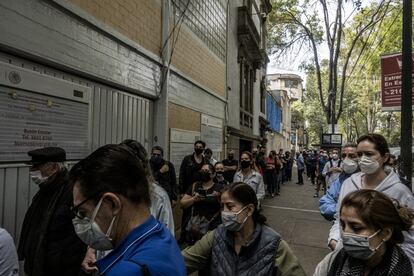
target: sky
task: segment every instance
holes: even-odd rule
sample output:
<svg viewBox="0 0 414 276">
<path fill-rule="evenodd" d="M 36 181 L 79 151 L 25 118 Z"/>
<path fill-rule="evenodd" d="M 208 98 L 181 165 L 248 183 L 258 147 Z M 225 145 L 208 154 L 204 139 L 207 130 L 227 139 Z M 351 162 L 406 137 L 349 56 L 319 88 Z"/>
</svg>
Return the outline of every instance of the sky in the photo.
<svg viewBox="0 0 414 276">
<path fill-rule="evenodd" d="M 276 60 L 274 56 L 269 56 L 270 62 L 267 68 L 267 74 L 278 73 L 294 73 L 300 75 L 306 83 L 306 74 L 300 71 L 299 68 L 302 62 L 312 59 L 313 55 L 312 51 L 306 49 L 302 49 L 298 54 L 298 51 L 293 51 L 285 55 L 282 62 Z M 329 51 L 326 42 L 318 47 L 319 55 L 319 60 L 327 59 L 329 55 Z M 348 0 L 346 5 L 345 3 L 344 18 L 348 17 L 353 10 L 353 5 Z M 368 5 L 372 0 L 362 0 L 362 6 Z M 318 13 L 320 18 L 323 18 L 323 11 L 319 8 Z M 333 19 L 335 10 L 332 8 L 331 15 Z M 335 2 L 334 0 L 330 2 Z"/>
</svg>

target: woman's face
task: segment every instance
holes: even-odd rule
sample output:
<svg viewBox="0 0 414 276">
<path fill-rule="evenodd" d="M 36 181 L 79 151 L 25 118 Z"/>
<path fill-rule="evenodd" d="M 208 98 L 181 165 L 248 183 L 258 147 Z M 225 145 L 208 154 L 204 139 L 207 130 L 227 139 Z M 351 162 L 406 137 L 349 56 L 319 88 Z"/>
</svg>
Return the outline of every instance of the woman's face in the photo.
<svg viewBox="0 0 414 276">
<path fill-rule="evenodd" d="M 245 220 L 247 216 L 251 217 L 253 213 L 254 209 L 253 205 L 252 204 L 246 205 L 249 207 L 246 207 L 243 211 L 239 212 L 245 207 L 243 204 L 234 199 L 230 196 L 229 192 L 224 192 L 221 196 L 221 200 L 223 211 L 236 213 L 240 212 L 236 219 L 240 223 L 241 223 Z"/>
<path fill-rule="evenodd" d="M 242 154 L 240 160 L 241 161 L 251 161 L 250 157 L 246 154 Z"/>
<path fill-rule="evenodd" d="M 217 164 L 215 167 L 215 171 L 218 172 L 224 172 L 224 168 L 223 164 Z"/>
<path fill-rule="evenodd" d="M 346 206 L 341 209 L 340 222 L 342 230 L 344 233 L 360 235 L 368 237 L 376 233 L 380 229 L 376 229 L 371 226 L 367 225 L 358 214 L 358 210 L 355 208 Z M 387 235 L 388 231 L 380 231 L 378 234 L 369 239 L 369 244 L 371 249 L 377 248 L 381 243 L 383 239 L 390 239 Z"/>
<path fill-rule="evenodd" d="M 380 166 L 380 168 L 383 168 L 384 163 L 386 162 L 388 158 L 388 154 L 384 155 L 386 156 L 381 156 L 380 152 L 379 151 L 375 149 L 375 144 L 367 140 L 364 140 L 359 143 L 357 147 L 357 153 L 359 161 L 364 156 L 378 162 Z"/>
<path fill-rule="evenodd" d="M 209 175 L 213 177 L 214 173 L 210 168 L 211 167 L 207 164 L 206 164 L 204 165 L 203 165 L 200 171 L 201 172 L 207 172 L 211 174 Z"/>
</svg>

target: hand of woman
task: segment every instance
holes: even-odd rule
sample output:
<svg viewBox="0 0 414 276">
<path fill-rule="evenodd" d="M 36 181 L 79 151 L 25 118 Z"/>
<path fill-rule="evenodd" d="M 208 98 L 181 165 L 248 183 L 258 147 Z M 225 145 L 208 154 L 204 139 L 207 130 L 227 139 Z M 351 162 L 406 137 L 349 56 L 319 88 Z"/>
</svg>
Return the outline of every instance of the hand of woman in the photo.
<svg viewBox="0 0 414 276">
<path fill-rule="evenodd" d="M 194 202 L 198 202 L 202 200 L 201 195 L 200 197 L 199 193 L 194 193 L 194 194 L 192 198 Z"/>
</svg>

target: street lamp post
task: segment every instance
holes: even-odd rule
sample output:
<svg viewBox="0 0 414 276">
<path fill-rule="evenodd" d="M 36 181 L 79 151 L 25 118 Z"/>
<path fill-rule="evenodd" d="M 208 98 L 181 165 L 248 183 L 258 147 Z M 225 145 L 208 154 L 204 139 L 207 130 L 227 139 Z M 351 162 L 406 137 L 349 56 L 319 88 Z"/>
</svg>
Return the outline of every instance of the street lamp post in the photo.
<svg viewBox="0 0 414 276">
<path fill-rule="evenodd" d="M 402 170 L 411 189 L 412 165 L 412 106 L 412 46 L 412 0 L 403 0 L 403 26 L 402 35 L 403 39 L 402 46 L 402 86 L 401 109 L 401 148 Z"/>
</svg>

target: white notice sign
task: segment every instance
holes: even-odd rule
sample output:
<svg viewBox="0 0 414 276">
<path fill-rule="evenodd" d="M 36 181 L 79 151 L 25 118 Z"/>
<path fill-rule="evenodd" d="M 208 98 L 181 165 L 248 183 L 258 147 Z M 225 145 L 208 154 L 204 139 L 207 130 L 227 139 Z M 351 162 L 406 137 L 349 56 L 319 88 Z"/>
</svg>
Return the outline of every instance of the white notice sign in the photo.
<svg viewBox="0 0 414 276">
<path fill-rule="evenodd" d="M 84 158 L 88 153 L 88 135 L 89 107 L 88 103 L 72 100 L 15 89 L 12 89 L 0 86 L 0 162 L 17 162 L 26 161 L 30 159 L 27 154 L 28 151 L 38 148 L 50 146 L 56 146 L 61 147 L 66 151 L 68 160 L 74 160 Z M 81 97 L 80 91 L 75 91 L 77 97 Z"/>
</svg>

